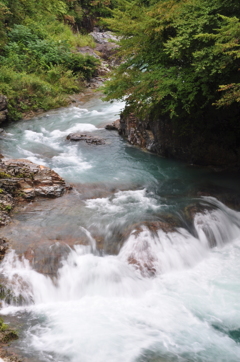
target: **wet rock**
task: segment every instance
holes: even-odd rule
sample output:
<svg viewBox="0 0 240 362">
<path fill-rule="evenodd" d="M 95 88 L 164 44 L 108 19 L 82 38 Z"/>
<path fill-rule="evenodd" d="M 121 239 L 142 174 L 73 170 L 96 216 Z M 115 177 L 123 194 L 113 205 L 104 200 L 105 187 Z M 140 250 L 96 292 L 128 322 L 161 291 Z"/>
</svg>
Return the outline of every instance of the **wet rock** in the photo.
<svg viewBox="0 0 240 362">
<path fill-rule="evenodd" d="M 133 256 L 130 256 L 128 259 L 128 263 L 133 265 L 138 269 L 139 269 L 142 275 L 146 277 L 151 277 L 155 275 L 156 273 L 156 269 L 154 266 L 155 259 L 151 257 L 145 262 L 141 262 L 143 261 L 137 259 Z"/>
<path fill-rule="evenodd" d="M 0 262 L 3 259 L 9 247 L 9 241 L 5 238 L 1 238 L 0 236 Z"/>
<path fill-rule="evenodd" d="M 169 222 L 160 220 L 150 221 L 147 220 L 143 222 L 132 225 L 127 229 L 125 231 L 125 237 L 128 245 L 129 241 L 132 243 L 131 251 L 127 258 L 127 262 L 132 265 L 145 277 L 153 277 L 159 270 L 159 262 L 156 256 L 153 252 L 151 244 L 157 241 L 160 242 L 161 237 L 162 233 L 167 234 L 175 232 L 177 227 L 176 223 L 172 220 Z"/>
<path fill-rule="evenodd" d="M 37 165 L 27 160 L 4 160 L 0 159 L 0 226 L 7 225 L 11 220 L 10 214 L 16 203 L 16 201 L 32 199 L 36 197 L 58 197 L 62 195 L 67 188 L 64 180 L 55 172 L 47 167 L 41 165 Z"/>
<path fill-rule="evenodd" d="M 198 203 L 194 204 L 191 204 L 185 207 L 183 211 L 183 215 L 185 219 L 188 223 L 193 223 L 195 216 L 199 213 L 204 214 L 207 212 L 205 211 L 210 211 L 214 209 L 213 205 L 201 204 L 202 203 Z"/>
<path fill-rule="evenodd" d="M 74 141 L 84 141 L 88 144 L 101 145 L 105 144 L 105 141 L 102 139 L 96 138 L 92 136 L 86 134 L 76 133 L 70 133 L 66 138 L 67 140 Z"/>
<path fill-rule="evenodd" d="M 219 128 L 217 123 L 212 125 L 212 132 L 208 131 L 206 125 L 204 127 L 204 122 L 196 122 L 195 131 L 192 129 L 191 133 L 179 133 L 174 123 L 167 117 L 163 116 L 158 118 L 150 113 L 143 117 L 134 114 L 129 108 L 125 108 L 121 115 L 120 128 L 119 133 L 128 140 L 130 144 L 138 146 L 151 152 L 167 158 L 182 160 L 192 165 L 210 166 L 216 171 L 230 170 L 239 171 L 240 167 L 240 147 L 236 141 L 236 146 L 228 145 L 228 139 L 226 135 L 232 132 L 226 122 L 226 127 Z M 222 142 L 223 137 L 226 137 L 226 142 Z"/>
<path fill-rule="evenodd" d="M 37 245 L 33 247 L 28 248 L 24 254 L 24 257 L 29 261 L 32 268 L 38 272 L 51 277 L 56 277 L 59 268 L 61 267 L 63 258 L 65 260 L 71 250 L 71 247 L 65 243 L 57 241 L 48 241 L 42 242 Z"/>
<path fill-rule="evenodd" d="M 118 128 L 113 124 L 111 125 L 109 124 L 105 126 L 106 131 L 107 130 L 111 130 L 109 131 L 114 130 L 118 130 Z"/>
<path fill-rule="evenodd" d="M 10 211 L 13 209 L 14 205 L 14 200 L 12 196 L 4 191 L 5 190 L 0 189 L 1 190 L 0 197 L 0 226 L 3 226 L 8 224 L 11 220 L 10 216 L 9 215 Z"/>
<path fill-rule="evenodd" d="M 4 166 L 4 170 L 11 178 L 6 181 L 8 185 L 10 181 L 10 186 L 15 187 L 17 186 L 17 192 L 19 196 L 22 192 L 26 198 L 31 198 L 36 196 L 57 197 L 62 195 L 66 188 L 65 181 L 54 171 L 42 165 L 37 165 L 32 162 L 27 160 L 7 160 L 3 162 Z M 4 188 L 4 182 L 3 185 Z"/>
<path fill-rule="evenodd" d="M 135 235 L 136 237 L 143 231 L 143 227 L 147 228 L 153 235 L 157 235 L 158 230 L 163 230 L 165 233 L 174 232 L 179 225 L 177 223 L 175 219 L 172 219 L 170 220 L 145 221 L 138 223 L 132 224 L 122 231 L 122 237 L 125 241 L 130 235 L 131 234 Z"/>
</svg>

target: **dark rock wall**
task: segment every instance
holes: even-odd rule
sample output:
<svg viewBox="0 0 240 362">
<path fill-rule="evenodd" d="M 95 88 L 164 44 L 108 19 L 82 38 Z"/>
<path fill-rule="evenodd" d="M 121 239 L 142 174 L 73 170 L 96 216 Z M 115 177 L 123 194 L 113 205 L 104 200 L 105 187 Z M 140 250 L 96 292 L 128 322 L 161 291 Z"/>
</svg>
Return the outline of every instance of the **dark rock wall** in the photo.
<svg viewBox="0 0 240 362">
<path fill-rule="evenodd" d="M 147 118 L 143 120 L 130 113 L 126 115 L 126 112 L 122 114 L 120 119 L 119 134 L 126 138 L 130 144 L 135 145 L 164 157 L 182 160 L 188 163 L 200 165 L 207 165 L 221 168 L 240 169 L 240 147 L 231 148 L 224 145 L 224 141 L 214 135 L 214 137 L 206 139 L 201 131 L 190 134 L 179 135 L 179 134 L 171 120 L 161 119 L 152 120 Z"/>
</svg>

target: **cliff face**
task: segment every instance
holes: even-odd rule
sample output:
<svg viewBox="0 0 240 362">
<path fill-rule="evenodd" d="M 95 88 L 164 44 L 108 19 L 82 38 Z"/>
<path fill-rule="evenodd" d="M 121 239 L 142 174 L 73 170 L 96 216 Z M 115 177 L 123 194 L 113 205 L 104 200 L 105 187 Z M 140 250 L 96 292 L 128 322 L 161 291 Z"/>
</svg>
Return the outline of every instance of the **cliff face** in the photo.
<svg viewBox="0 0 240 362">
<path fill-rule="evenodd" d="M 221 143 L 221 135 L 214 134 L 206 139 L 204 135 L 200 130 L 190 134 L 179 135 L 179 134 L 171 121 L 163 118 L 154 120 L 146 119 L 144 121 L 130 113 L 129 115 L 122 114 L 120 119 L 119 134 L 126 138 L 130 144 L 135 145 L 164 157 L 181 160 L 191 164 L 212 166 L 221 168 L 240 169 L 240 146 L 228 147 L 230 146 L 226 146 L 223 139 Z"/>
</svg>

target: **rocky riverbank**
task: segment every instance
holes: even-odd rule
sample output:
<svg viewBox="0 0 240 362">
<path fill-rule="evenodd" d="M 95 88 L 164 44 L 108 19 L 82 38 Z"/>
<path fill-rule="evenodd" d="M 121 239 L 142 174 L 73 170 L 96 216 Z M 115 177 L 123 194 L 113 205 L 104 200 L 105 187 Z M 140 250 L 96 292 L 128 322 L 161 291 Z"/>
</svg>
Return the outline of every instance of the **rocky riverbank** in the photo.
<svg viewBox="0 0 240 362">
<path fill-rule="evenodd" d="M 64 180 L 55 172 L 47 167 L 41 165 L 37 165 L 30 161 L 21 159 L 17 160 L 0 159 L 0 226 L 6 226 L 11 220 L 11 214 L 16 204 L 23 202 L 30 201 L 38 197 L 59 197 L 66 191 L 67 187 Z"/>
<path fill-rule="evenodd" d="M 0 159 L 0 226 L 5 226 L 11 222 L 11 216 L 16 206 L 27 204 L 37 198 L 53 198 L 62 196 L 69 187 L 67 187 L 65 181 L 55 172 L 47 167 L 41 165 L 37 165 L 30 161 L 21 159 L 16 160 L 6 159 Z M 20 362 L 19 358 L 14 355 L 9 351 L 4 349 L 9 343 L 18 338 L 18 333 L 0 319 L 0 356 L 4 358 L 4 361 L 13 362 Z M 0 238 L 0 260 L 3 260 L 5 254 L 11 246 L 11 241 L 4 237 Z M 6 296 L 6 289 L 4 281 L 1 277 L 0 292 L 0 299 L 5 298 Z"/>
</svg>

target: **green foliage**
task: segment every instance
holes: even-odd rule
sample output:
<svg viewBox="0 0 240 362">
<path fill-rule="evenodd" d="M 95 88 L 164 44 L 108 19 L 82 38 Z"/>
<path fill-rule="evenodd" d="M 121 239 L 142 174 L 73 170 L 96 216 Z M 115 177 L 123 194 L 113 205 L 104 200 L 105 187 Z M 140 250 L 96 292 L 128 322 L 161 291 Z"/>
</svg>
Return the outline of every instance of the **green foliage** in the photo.
<svg viewBox="0 0 240 362">
<path fill-rule="evenodd" d="M 21 118 L 21 113 L 32 110 L 37 110 L 40 108 L 44 110 L 59 107 L 66 104 L 65 97 L 64 95 L 78 91 L 81 85 L 78 80 L 73 74 L 71 70 L 67 70 L 62 66 L 52 66 L 46 71 L 42 71 L 37 75 L 33 73 L 29 74 L 23 71 L 22 72 L 18 72 L 6 66 L 0 68 L 0 93 L 6 94 L 9 99 L 9 104 L 8 108 L 11 119 L 17 120 Z"/>
<path fill-rule="evenodd" d="M 19 1 L 15 0 L 0 0 L 0 92 L 9 98 L 9 118 L 13 120 L 20 119 L 23 112 L 40 109 L 45 110 L 66 105 L 66 95 L 74 92 L 78 92 L 83 88 L 83 79 L 90 79 L 94 74 L 99 63 L 95 58 L 77 53 L 77 47 L 84 46 L 95 46 L 92 37 L 78 33 L 74 34 L 66 20 L 71 9 L 71 2 L 54 0 L 41 0 L 37 2 L 30 0 Z"/>
<path fill-rule="evenodd" d="M 8 325 L 4 323 L 4 322 L 2 318 L 0 318 L 0 331 L 2 332 L 7 330 L 8 329 Z"/>
<path fill-rule="evenodd" d="M 240 31 L 240 4 L 238 0 L 233 0 L 229 3 L 219 0 L 214 0 L 210 2 L 206 0 L 165 0 L 147 3 L 136 0 L 130 2 L 119 0 L 119 6 L 113 12 L 113 18 L 106 20 L 110 27 L 122 36 L 120 54 L 124 62 L 113 72 L 112 77 L 106 84 L 105 93 L 108 100 L 116 98 L 121 99 L 125 98 L 128 105 L 141 114 L 155 112 L 159 115 L 166 116 L 186 129 L 187 122 L 198 122 L 204 118 L 222 119 L 223 115 L 217 107 L 233 106 L 234 113 L 239 115 L 239 107 L 235 103 L 239 102 L 240 66 L 240 51 L 239 47 Z"/>
</svg>

